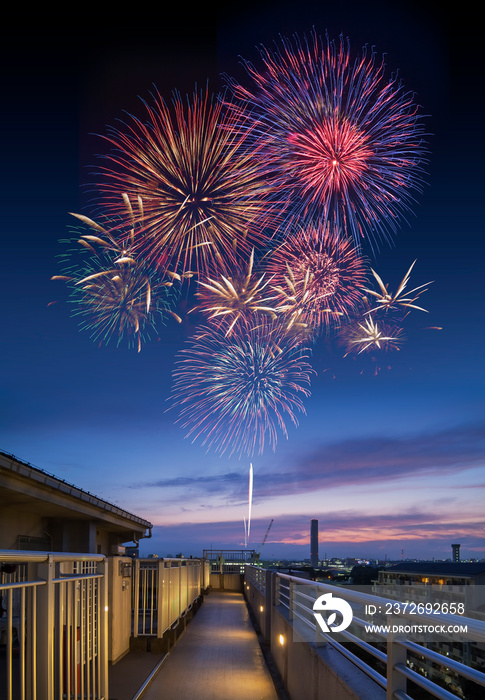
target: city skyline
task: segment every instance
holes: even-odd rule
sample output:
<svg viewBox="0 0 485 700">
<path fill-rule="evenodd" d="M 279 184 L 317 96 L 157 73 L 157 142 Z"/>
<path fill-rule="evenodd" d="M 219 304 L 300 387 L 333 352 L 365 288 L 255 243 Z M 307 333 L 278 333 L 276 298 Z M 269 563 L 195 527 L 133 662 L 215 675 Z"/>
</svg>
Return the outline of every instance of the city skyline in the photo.
<svg viewBox="0 0 485 700">
<path fill-rule="evenodd" d="M 258 548 L 271 518 L 275 519 L 263 552 L 290 559 L 309 555 L 311 518 L 319 519 L 320 554 L 399 559 L 403 548 L 410 558 L 449 558 L 452 542 L 461 542 L 463 558 L 484 558 L 485 423 L 483 409 L 483 267 L 481 139 L 482 97 L 477 91 L 481 64 L 473 41 L 466 49 L 451 39 L 448 19 L 434 16 L 432 3 L 391 8 L 377 1 L 362 9 L 356 2 L 337 8 L 289 3 L 248 6 L 239 12 L 211 7 L 204 15 L 166 20 L 163 31 L 139 22 L 92 26 L 87 19 L 59 34 L 44 18 L 43 31 L 32 37 L 13 37 L 5 48 L 7 102 L 3 115 L 3 207 L 2 340 L 2 400 L 0 448 L 154 523 L 153 539 L 142 542 L 142 552 L 200 554 L 203 549 L 243 546 L 250 462 L 255 470 L 250 548 Z M 381 244 L 371 265 L 394 290 L 415 260 L 410 287 L 431 283 L 419 301 L 429 313 L 414 311 L 407 320 L 405 341 L 398 352 L 344 357 L 343 350 L 324 337 L 312 347 L 311 363 L 316 373 L 298 426 L 288 426 L 288 439 L 280 437 L 275 450 L 249 456 L 220 456 L 185 438 L 168 404 L 175 361 L 196 327 L 192 316 L 182 312 L 182 325 L 172 321 L 138 353 L 124 346 L 98 347 L 86 332 L 80 332 L 64 287 L 50 278 L 59 273 L 57 257 L 74 221 L 68 211 L 94 217 L 88 183 L 104 143 L 97 136 L 131 112 L 142 116 L 142 102 L 155 84 L 168 102 L 173 88 L 190 94 L 195 85 L 221 87 L 223 74 L 243 76 L 239 56 L 258 62 L 257 44 L 272 46 L 280 34 L 309 33 L 314 25 L 319 34 L 346 35 L 357 53 L 366 42 L 386 57 L 390 72 L 396 69 L 426 115 L 429 149 L 426 183 L 407 222 L 402 221 L 391 245 Z"/>
</svg>

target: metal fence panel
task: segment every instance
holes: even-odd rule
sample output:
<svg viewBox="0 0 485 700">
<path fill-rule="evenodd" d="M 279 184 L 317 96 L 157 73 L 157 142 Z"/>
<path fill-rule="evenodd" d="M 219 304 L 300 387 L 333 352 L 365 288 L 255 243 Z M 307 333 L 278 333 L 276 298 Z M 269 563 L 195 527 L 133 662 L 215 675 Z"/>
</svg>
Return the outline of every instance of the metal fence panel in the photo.
<svg viewBox="0 0 485 700">
<path fill-rule="evenodd" d="M 4 673 L 0 673 L 0 695 L 8 700 L 52 700 L 65 697 L 74 697 L 80 700 L 106 700 L 108 696 L 107 655 L 107 584 L 105 556 L 99 555 L 13 551 L 0 551 L 1 570 L 0 579 L 0 592 L 3 614 L 0 618 L 0 646 L 4 647 Z"/>
<path fill-rule="evenodd" d="M 201 566 L 206 572 L 206 561 L 195 559 L 159 559 L 153 558 L 136 560 L 133 569 L 133 636 L 155 636 L 162 637 L 164 632 L 176 623 L 179 619 L 193 604 L 201 594 L 202 586 Z"/>
</svg>

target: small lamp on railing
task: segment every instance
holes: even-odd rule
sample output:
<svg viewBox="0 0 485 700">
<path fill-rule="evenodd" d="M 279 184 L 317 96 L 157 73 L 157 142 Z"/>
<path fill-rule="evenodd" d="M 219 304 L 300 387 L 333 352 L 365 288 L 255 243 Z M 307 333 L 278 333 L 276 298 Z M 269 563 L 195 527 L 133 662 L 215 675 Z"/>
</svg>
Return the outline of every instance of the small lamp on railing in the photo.
<svg viewBox="0 0 485 700">
<path fill-rule="evenodd" d="M 282 634 L 280 634 L 279 637 L 279 641 L 280 645 L 284 646 L 285 644 L 285 636 Z"/>
</svg>

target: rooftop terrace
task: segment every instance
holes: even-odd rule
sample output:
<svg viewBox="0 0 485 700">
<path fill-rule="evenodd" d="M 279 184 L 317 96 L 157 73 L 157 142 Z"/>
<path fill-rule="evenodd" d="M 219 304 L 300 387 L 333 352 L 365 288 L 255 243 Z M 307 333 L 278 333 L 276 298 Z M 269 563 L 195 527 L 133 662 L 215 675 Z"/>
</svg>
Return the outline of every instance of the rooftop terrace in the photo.
<svg viewBox="0 0 485 700">
<path fill-rule="evenodd" d="M 400 623 L 467 625 L 466 636 L 453 641 L 462 641 L 462 659 L 430 639 L 425 643 L 413 641 L 412 636 L 384 629 L 376 640 L 366 641 L 364 630 L 369 605 L 389 605 L 392 601 L 347 588 L 338 588 L 267 570 L 244 562 L 212 561 L 190 559 L 133 560 L 100 555 L 6 551 L 0 551 L 2 613 L 0 617 L 0 700 L 61 700 L 72 697 L 81 700 L 219 699 L 250 700 L 476 700 L 484 698 L 485 675 L 479 667 L 485 654 L 485 622 L 476 618 L 440 612 L 439 618 L 424 608 L 412 616 L 401 610 Z M 318 597 L 329 595 L 352 608 L 351 624 L 335 635 L 335 622 L 328 617 L 328 630 L 318 622 L 313 606 Z"/>
</svg>

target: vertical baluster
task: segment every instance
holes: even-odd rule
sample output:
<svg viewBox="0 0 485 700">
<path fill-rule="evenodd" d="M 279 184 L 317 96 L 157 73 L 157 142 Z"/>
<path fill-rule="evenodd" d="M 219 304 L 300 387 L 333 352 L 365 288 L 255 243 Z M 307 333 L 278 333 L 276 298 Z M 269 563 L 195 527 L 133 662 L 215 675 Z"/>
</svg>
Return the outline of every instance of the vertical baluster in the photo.
<svg viewBox="0 0 485 700">
<path fill-rule="evenodd" d="M 76 699 L 80 691 L 79 686 L 79 669 L 81 668 L 80 651 L 80 632 L 79 617 L 78 619 L 79 612 L 78 608 L 79 600 L 78 601 L 79 596 L 78 591 L 80 590 L 80 586 L 79 582 L 73 582 L 72 595 L 72 612 L 73 626 L 75 635 L 73 651 L 73 668 L 72 672 L 73 680 L 73 697 Z"/>
<path fill-rule="evenodd" d="M 138 637 L 139 619 L 140 590 L 140 562 L 137 558 L 134 563 L 133 575 L 134 579 L 133 584 L 133 628 L 132 633 L 135 638 Z"/>
<path fill-rule="evenodd" d="M 99 607 L 101 619 L 100 630 L 100 640 L 101 648 L 105 651 L 101 668 L 101 677 L 100 696 L 108 700 L 109 696 L 108 677 L 108 593 L 108 561 L 105 559 L 98 565 L 103 576 L 100 582 L 100 607 Z"/>
<path fill-rule="evenodd" d="M 34 678 L 39 696 L 43 699 L 49 700 L 53 699 L 54 657 L 54 616 L 55 594 L 53 581 L 55 568 L 52 556 L 48 555 L 47 560 L 38 565 L 38 576 L 46 583 L 39 587 L 39 593 L 37 609 L 38 613 L 36 623 L 37 645 L 37 655 L 36 668 L 38 672 Z"/>
</svg>

